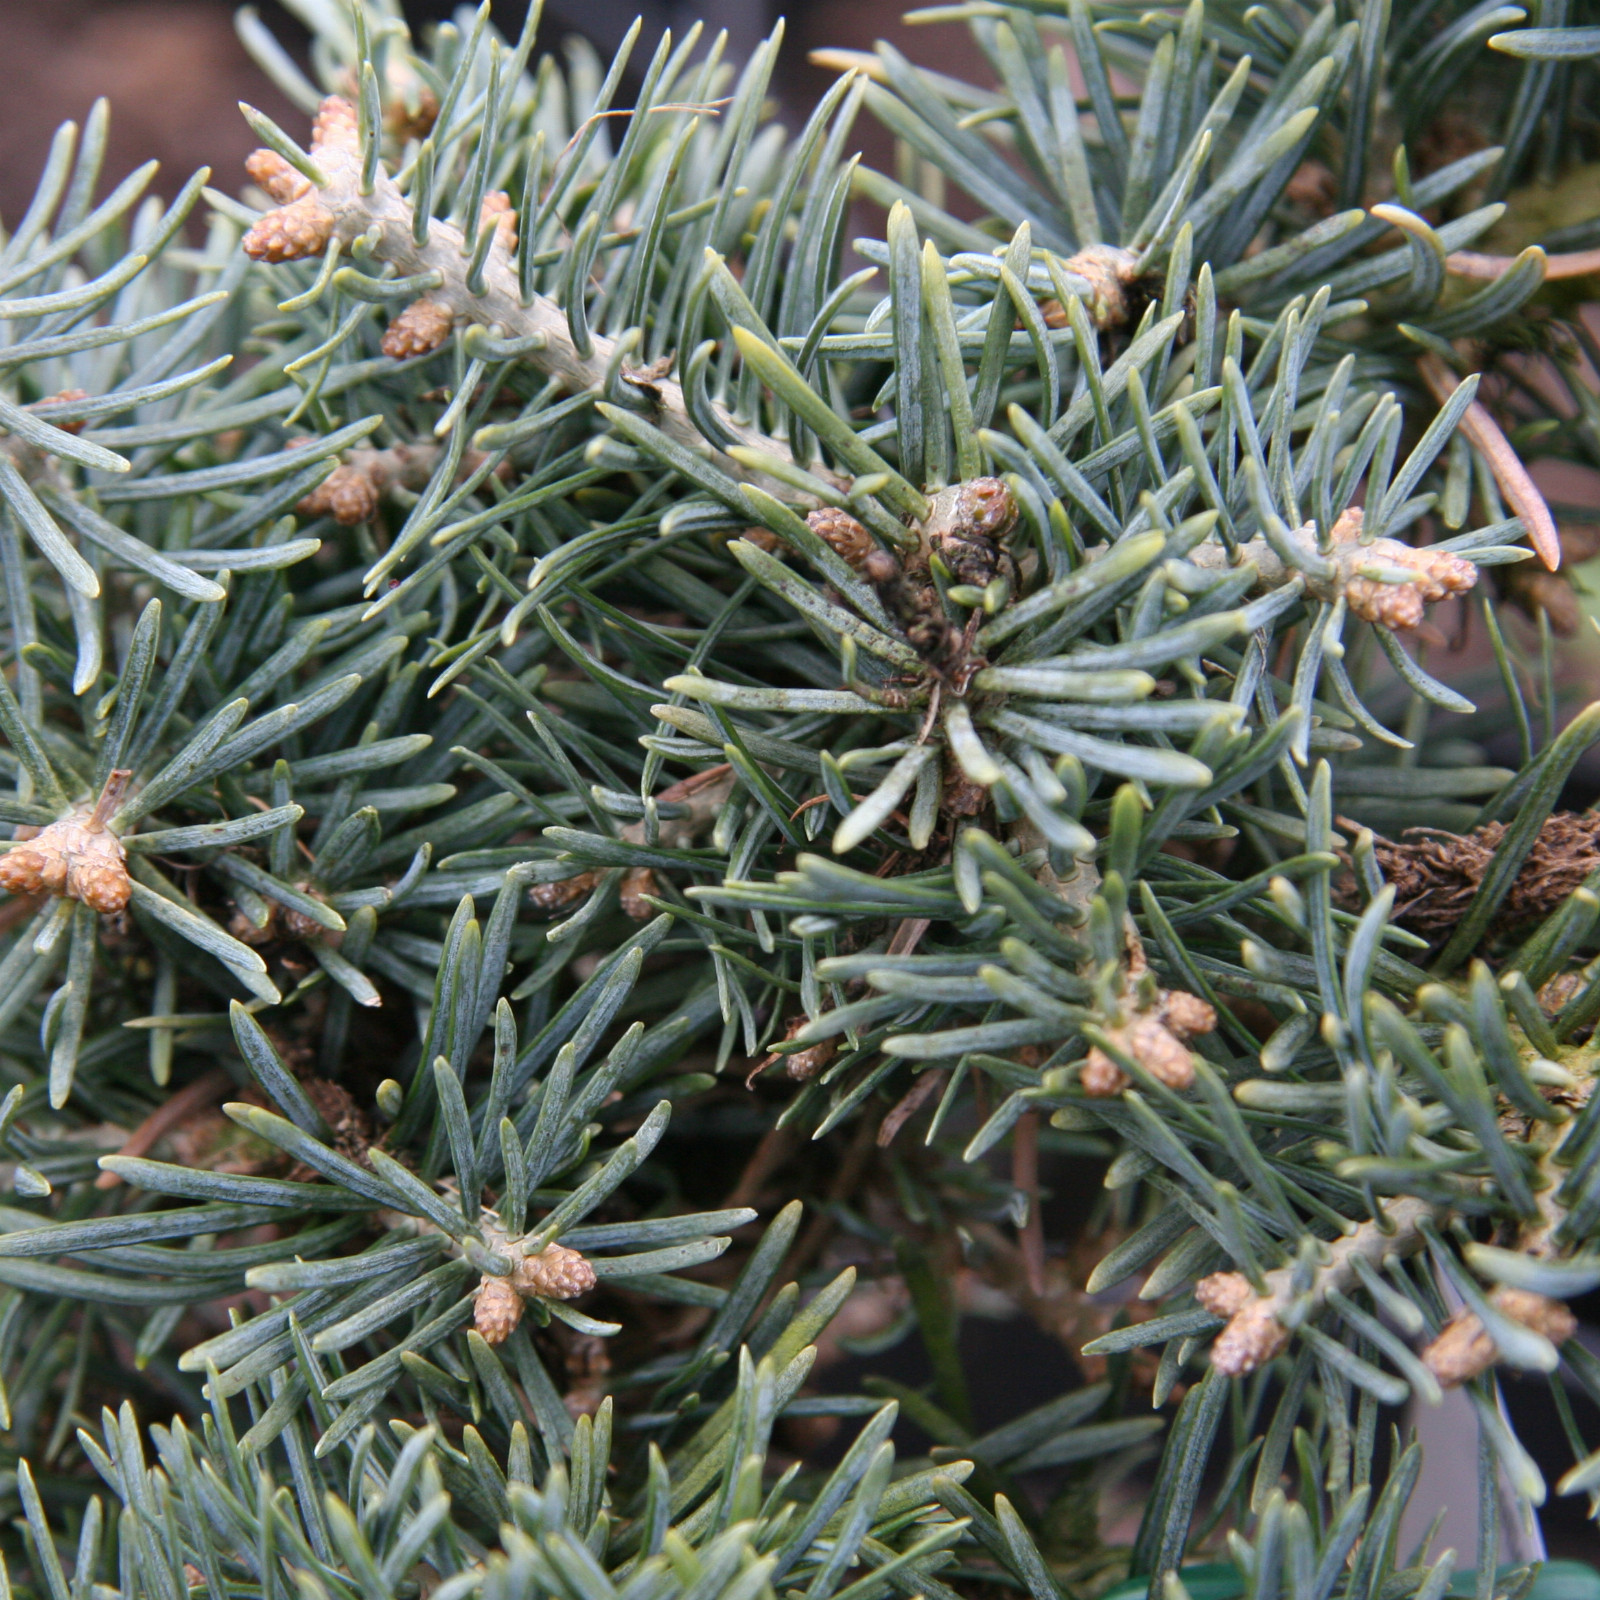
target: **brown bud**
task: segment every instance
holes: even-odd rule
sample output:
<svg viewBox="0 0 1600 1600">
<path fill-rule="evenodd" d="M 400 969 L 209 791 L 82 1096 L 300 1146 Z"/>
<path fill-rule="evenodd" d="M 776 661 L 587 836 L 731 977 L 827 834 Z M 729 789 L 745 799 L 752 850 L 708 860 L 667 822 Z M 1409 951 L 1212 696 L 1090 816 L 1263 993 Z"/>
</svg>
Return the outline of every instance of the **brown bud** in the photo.
<svg viewBox="0 0 1600 1600">
<path fill-rule="evenodd" d="M 630 869 L 623 877 L 620 889 L 620 902 L 622 911 L 633 920 L 649 920 L 655 913 L 655 909 L 645 897 L 658 895 L 659 889 L 653 871 L 648 867 Z"/>
<path fill-rule="evenodd" d="M 1362 507 L 1349 507 L 1339 515 L 1330 531 L 1330 541 L 1345 573 L 1343 592 L 1352 615 L 1395 629 L 1411 629 L 1422 622 L 1426 605 L 1469 591 L 1477 582 L 1477 565 L 1448 551 L 1410 545 L 1388 538 L 1379 538 L 1363 548 L 1359 543 L 1365 522 Z M 1358 568 L 1368 563 L 1407 569 L 1416 575 L 1411 582 L 1390 583 L 1362 576 Z"/>
<path fill-rule="evenodd" d="M 598 873 L 590 870 L 560 881 L 532 885 L 528 892 L 529 901 L 535 908 L 548 912 L 560 910 L 588 894 L 598 881 Z"/>
<path fill-rule="evenodd" d="M 1128 292 L 1134 281 L 1135 252 L 1116 246 L 1092 243 L 1069 258 L 1063 265 L 1068 272 L 1087 281 L 1090 292 L 1084 297 L 1084 305 L 1094 326 L 1102 329 L 1121 326 L 1130 320 L 1132 305 Z"/>
<path fill-rule="evenodd" d="M 1360 506 L 1349 506 L 1338 515 L 1330 531 L 1330 540 L 1335 546 L 1358 541 L 1364 526 L 1364 509 Z"/>
<path fill-rule="evenodd" d="M 892 553 L 882 548 L 875 548 L 867 553 L 860 562 L 859 569 L 870 582 L 880 585 L 890 584 L 902 576 L 900 564 Z"/>
<path fill-rule="evenodd" d="M 523 1299 L 507 1278 L 484 1275 L 478 1287 L 474 1312 L 474 1326 L 487 1344 L 496 1345 L 503 1343 L 518 1326 L 523 1312 Z"/>
<path fill-rule="evenodd" d="M 289 937 L 303 941 L 321 942 L 331 930 L 307 914 L 292 907 L 283 907 L 282 912 L 282 923 L 284 932 Z"/>
<path fill-rule="evenodd" d="M 1010 488 L 1000 479 L 984 476 L 936 492 L 924 528 L 931 549 L 958 582 L 982 588 L 1010 565 L 1000 545 L 1017 520 L 1018 507 Z"/>
<path fill-rule="evenodd" d="M 330 149 L 352 154 L 359 153 L 360 141 L 356 110 L 351 101 L 339 96 L 329 96 L 323 100 L 313 120 L 311 139 L 313 153 L 319 150 Z"/>
<path fill-rule="evenodd" d="M 314 490 L 297 503 L 296 511 L 305 516 L 331 515 L 340 525 L 351 526 L 370 521 L 378 510 L 379 494 L 370 474 L 359 466 L 341 464 Z"/>
<path fill-rule="evenodd" d="M 1129 1082 L 1119 1066 L 1099 1045 L 1092 1047 L 1085 1059 L 1080 1076 L 1080 1081 L 1086 1095 L 1098 1098 L 1109 1098 L 1120 1094 Z"/>
<path fill-rule="evenodd" d="M 840 508 L 823 507 L 809 513 L 806 518 L 807 525 L 853 568 L 859 568 L 867 557 L 879 547 L 868 531 L 856 518 Z"/>
<path fill-rule="evenodd" d="M 1477 1314 L 1463 1307 L 1447 1322 L 1441 1332 L 1422 1352 L 1422 1361 L 1444 1387 L 1453 1387 L 1481 1375 L 1499 1359 L 1500 1350 Z M 1489 1301 L 1496 1311 L 1540 1334 L 1558 1345 L 1575 1335 L 1578 1321 L 1565 1303 L 1542 1294 L 1501 1285 L 1490 1294 Z"/>
<path fill-rule="evenodd" d="M 1416 585 L 1409 583 L 1391 583 L 1355 576 L 1345 582 L 1344 591 L 1351 615 L 1396 630 L 1413 629 L 1422 622 L 1425 612 L 1424 601 Z"/>
<path fill-rule="evenodd" d="M 1225 1318 L 1233 1318 L 1255 1295 L 1248 1279 L 1242 1273 L 1227 1271 L 1212 1274 L 1199 1280 L 1195 1287 L 1195 1298 L 1202 1307 L 1213 1314 Z"/>
<path fill-rule="evenodd" d="M 275 902 L 266 902 L 268 916 L 265 923 L 259 924 L 242 910 L 236 907 L 227 925 L 227 932 L 241 942 L 252 946 L 266 943 L 273 937 L 276 907 Z"/>
<path fill-rule="evenodd" d="M 1421 1361 L 1444 1388 L 1455 1387 L 1480 1375 L 1492 1366 L 1498 1354 L 1497 1348 L 1477 1314 L 1463 1307 L 1445 1325 L 1439 1334 L 1421 1351 Z"/>
<path fill-rule="evenodd" d="M 1168 1029 L 1180 1039 L 1213 1032 L 1217 1022 L 1216 1010 L 1207 1002 L 1185 991 L 1169 990 L 1162 993 L 1160 1009 L 1162 1020 Z"/>
<path fill-rule="evenodd" d="M 442 302 L 424 297 L 404 308 L 389 325 L 382 338 L 380 348 L 384 354 L 396 359 L 403 359 L 428 353 L 440 347 L 450 335 L 454 319 L 450 308 Z"/>
<path fill-rule="evenodd" d="M 1566 1303 L 1538 1293 L 1502 1285 L 1494 1290 L 1488 1298 L 1496 1310 L 1560 1345 L 1577 1332 L 1577 1320 Z"/>
<path fill-rule="evenodd" d="M 479 224 L 480 228 L 493 218 L 499 243 L 509 252 L 515 249 L 517 241 L 517 215 L 508 194 L 503 191 L 491 191 L 484 196 L 480 209 Z"/>
<path fill-rule="evenodd" d="M 243 241 L 244 252 L 253 259 L 273 264 L 323 255 L 333 233 L 335 219 L 332 212 L 313 194 L 307 194 L 299 200 L 262 215 L 246 234 Z"/>
<path fill-rule="evenodd" d="M 52 404 L 67 404 L 88 399 L 88 392 L 81 389 L 73 388 L 60 391 L 39 402 L 39 406 L 48 406 Z M 45 413 L 44 419 L 61 432 L 76 435 L 82 431 L 86 424 L 84 420 L 58 420 Z"/>
<path fill-rule="evenodd" d="M 1192 1086 L 1194 1074 L 1193 1060 L 1188 1049 L 1156 1014 L 1145 1014 L 1122 1026 L 1105 1030 L 1111 1043 L 1160 1082 L 1177 1091 Z M 1086 1059 L 1081 1078 L 1085 1092 L 1095 1097 L 1107 1097 L 1120 1093 L 1127 1083 L 1126 1076 L 1109 1052 L 1094 1045 Z"/>
<path fill-rule="evenodd" d="M 836 1051 L 836 1041 L 828 1040 L 801 1051 L 782 1057 L 787 1075 L 792 1081 L 806 1081 L 813 1077 L 830 1062 Z"/>
<path fill-rule="evenodd" d="M 0 886 L 15 894 L 50 894 L 79 901 L 102 915 L 123 911 L 132 893 L 122 843 L 105 825 L 126 787 L 129 771 L 113 772 L 93 809 L 76 811 L 41 830 L 35 837 L 16 844 L 0 860 Z"/>
<path fill-rule="evenodd" d="M 512 1280 L 520 1294 L 558 1300 L 572 1299 L 593 1287 L 597 1279 L 593 1269 L 583 1256 L 577 1251 L 552 1243 L 537 1255 L 523 1257 L 517 1264 Z"/>
<path fill-rule="evenodd" d="M 292 203 L 310 192 L 312 185 L 306 177 L 275 151 L 263 148 L 255 150 L 245 161 L 246 174 L 281 206 Z"/>
<path fill-rule="evenodd" d="M 1286 1345 L 1290 1334 L 1277 1319 L 1268 1300 L 1252 1298 L 1236 1311 L 1214 1342 L 1211 1352 L 1211 1365 L 1226 1376 L 1243 1376 L 1255 1371 L 1275 1357 Z"/>
</svg>

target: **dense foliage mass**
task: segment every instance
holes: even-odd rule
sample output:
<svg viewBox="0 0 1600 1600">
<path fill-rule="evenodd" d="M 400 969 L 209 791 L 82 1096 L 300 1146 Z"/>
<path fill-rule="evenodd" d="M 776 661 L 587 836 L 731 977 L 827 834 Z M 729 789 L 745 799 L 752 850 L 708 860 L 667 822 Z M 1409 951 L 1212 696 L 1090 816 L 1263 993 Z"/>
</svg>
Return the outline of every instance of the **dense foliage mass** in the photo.
<svg viewBox="0 0 1600 1600">
<path fill-rule="evenodd" d="M 1595 101 L 1600 32 L 1574 3 L 971 0 L 922 15 L 970 25 L 978 85 L 921 72 L 893 49 L 827 59 L 842 75 L 796 134 L 769 118 L 778 37 L 735 70 L 699 32 L 611 62 L 497 35 L 484 7 L 413 41 L 392 1 L 290 0 L 312 32 L 311 80 L 249 10 L 240 32 L 311 132 L 245 110 L 262 141 L 240 199 L 201 172 L 163 207 L 142 168 L 100 198 L 105 111 L 59 131 L 33 205 L 0 249 L 1 817 L 0 1108 L 0 1423 L 15 1584 L 37 1595 L 758 1600 L 1185 1592 L 1184 1563 L 1220 1557 L 1252 1600 L 1440 1600 L 1455 1557 L 1398 1538 L 1420 1453 L 1389 1425 L 1463 1387 L 1479 1421 L 1484 1544 L 1466 1593 L 1520 1595 L 1532 1574 L 1495 1561 L 1550 1492 L 1600 1499 L 1600 1438 L 1583 1438 L 1571 1399 L 1600 1389 L 1567 1300 L 1600 1285 L 1600 1118 L 1590 1039 L 1600 1014 L 1600 819 L 1557 808 L 1600 717 L 1557 696 L 1551 641 L 1578 613 L 1566 565 L 1595 553 L 1580 511 L 1551 513 L 1525 465 L 1532 454 L 1600 467 L 1595 342 L 1575 312 L 1600 268 Z M 956 1341 L 959 1285 L 977 1282 L 1066 1340 L 1087 1381 L 995 1431 L 975 1431 Z M 817 1350 L 840 1311 L 870 1349 L 919 1333 L 935 1383 L 832 1396 Z M 1548 1488 L 1498 1401 L 1501 1371 L 1548 1374 L 1573 1464 Z M 1045 1227 L 1040 1166 L 1072 1163 L 1105 1191 L 1070 1237 Z M 1434 677 L 1447 628 L 1486 642 L 1475 682 Z M 737 1184 L 705 1171 L 720 1119 L 744 1130 Z M 852 153 L 864 115 L 896 138 L 892 175 Z M 913 1461 L 890 1440 L 901 1407 L 933 1444 Z M 1141 1509 L 1122 1534 L 1096 1499 Z"/>
</svg>

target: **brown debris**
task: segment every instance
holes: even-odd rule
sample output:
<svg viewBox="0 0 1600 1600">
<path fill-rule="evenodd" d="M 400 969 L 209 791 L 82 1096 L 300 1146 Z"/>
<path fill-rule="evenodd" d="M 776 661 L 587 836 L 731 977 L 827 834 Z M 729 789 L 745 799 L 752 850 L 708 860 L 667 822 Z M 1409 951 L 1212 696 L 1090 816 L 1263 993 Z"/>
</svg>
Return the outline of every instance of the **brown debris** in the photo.
<svg viewBox="0 0 1600 1600">
<path fill-rule="evenodd" d="M 904 632 L 905 637 L 936 675 L 942 676 L 958 667 L 963 653 L 962 631 L 949 620 L 923 560 L 912 557 L 905 566 L 888 549 L 876 548 L 861 563 L 860 570 Z"/>
<path fill-rule="evenodd" d="M 788 1077 L 795 1082 L 808 1081 L 832 1060 L 837 1048 L 836 1040 L 829 1039 L 800 1051 L 786 1054 L 770 1053 L 751 1073 L 746 1087 L 765 1069 L 781 1061 Z M 785 1040 L 792 1039 L 808 1025 L 810 1018 L 803 1012 L 788 1020 L 785 1032 Z"/>
<path fill-rule="evenodd" d="M 17 895 L 49 894 L 79 901 L 102 915 L 123 911 L 132 893 L 122 843 L 105 825 L 121 798 L 131 773 L 122 769 L 112 773 L 92 810 L 77 810 L 42 829 L 35 837 L 18 842 L 0 860 L 0 886 Z"/>
<path fill-rule="evenodd" d="M 1542 613 L 1548 618 L 1552 632 L 1559 637 L 1569 638 L 1576 634 L 1581 625 L 1583 613 L 1580 601 L 1565 570 L 1551 572 L 1528 562 L 1520 562 L 1504 569 L 1497 580 L 1502 594 L 1535 622 Z M 1572 561 L 1571 543 L 1562 531 L 1563 566 Z"/>
<path fill-rule="evenodd" d="M 1181 1091 L 1193 1085 L 1194 1065 L 1185 1041 L 1198 1034 L 1210 1033 L 1218 1022 L 1214 1008 L 1204 1000 L 1182 991 L 1162 990 L 1155 1008 L 1121 1025 L 1104 1029 L 1110 1043 L 1168 1087 Z M 1128 1087 L 1128 1078 L 1111 1054 L 1095 1044 L 1084 1061 L 1081 1080 L 1085 1093 L 1093 1097 L 1113 1097 Z"/>
<path fill-rule="evenodd" d="M 1494 821 L 1464 836 L 1427 828 L 1406 829 L 1397 840 L 1375 838 L 1375 856 L 1380 869 L 1397 894 L 1393 920 L 1425 933 L 1443 932 L 1459 922 L 1503 842 L 1507 825 Z M 1600 866 L 1600 814 L 1557 812 L 1546 819 L 1497 914 L 1496 926 L 1503 929 L 1542 917 L 1554 910 Z"/>
<path fill-rule="evenodd" d="M 321 1076 L 308 1076 L 301 1079 L 301 1087 L 333 1135 L 333 1147 L 341 1154 L 363 1166 L 370 1166 L 368 1151 L 374 1141 L 371 1120 L 349 1091 L 340 1084 Z"/>
<path fill-rule="evenodd" d="M 130 1134 L 116 1154 L 125 1157 L 140 1157 L 157 1145 L 167 1134 L 207 1108 L 232 1086 L 232 1079 L 225 1069 L 219 1067 L 211 1069 L 184 1087 L 175 1091 L 150 1113 Z M 115 1171 L 104 1170 L 96 1178 L 94 1188 L 101 1190 L 115 1188 L 124 1181 Z"/>
</svg>

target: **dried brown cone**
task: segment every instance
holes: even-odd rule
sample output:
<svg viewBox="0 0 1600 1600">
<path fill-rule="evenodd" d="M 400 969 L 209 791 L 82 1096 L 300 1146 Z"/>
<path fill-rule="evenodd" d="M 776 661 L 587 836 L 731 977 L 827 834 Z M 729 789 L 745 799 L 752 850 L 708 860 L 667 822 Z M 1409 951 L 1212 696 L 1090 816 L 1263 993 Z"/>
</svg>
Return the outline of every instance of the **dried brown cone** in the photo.
<svg viewBox="0 0 1600 1600">
<path fill-rule="evenodd" d="M 510 1280 L 521 1294 L 557 1300 L 571 1299 L 591 1289 L 597 1280 L 592 1267 L 578 1251 L 553 1243 L 536 1255 L 522 1257 Z"/>
<path fill-rule="evenodd" d="M 518 1326 L 523 1312 L 524 1300 L 508 1278 L 486 1275 L 482 1277 L 477 1291 L 474 1312 L 474 1328 L 489 1345 L 498 1345 L 504 1342 Z"/>
<path fill-rule="evenodd" d="M 380 348 L 384 354 L 395 359 L 404 359 L 428 353 L 440 347 L 450 335 L 454 320 L 453 311 L 443 302 L 424 297 L 404 308 L 389 325 L 382 338 Z"/>
<path fill-rule="evenodd" d="M 51 894 L 83 903 L 102 915 L 123 911 L 132 893 L 122 843 L 105 825 L 124 792 L 130 773 L 121 769 L 112 774 L 93 809 L 76 811 L 39 831 L 34 837 L 17 843 L 0 858 L 0 886 L 17 895 Z"/>
</svg>

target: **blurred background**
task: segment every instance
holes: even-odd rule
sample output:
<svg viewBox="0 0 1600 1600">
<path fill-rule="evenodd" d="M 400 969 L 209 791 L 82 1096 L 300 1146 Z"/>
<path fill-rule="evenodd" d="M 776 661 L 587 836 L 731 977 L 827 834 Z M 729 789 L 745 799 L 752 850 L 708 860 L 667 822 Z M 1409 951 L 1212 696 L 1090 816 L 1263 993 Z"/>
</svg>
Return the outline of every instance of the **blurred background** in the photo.
<svg viewBox="0 0 1600 1600">
<path fill-rule="evenodd" d="M 252 62 L 234 32 L 235 0 L 0 0 L 0 36 L 5 39 L 4 95 L 0 95 L 0 218 L 13 225 L 27 204 L 53 129 L 66 118 L 80 120 L 98 95 L 111 101 L 111 153 L 106 168 L 113 179 L 152 156 L 163 163 L 156 190 L 169 196 L 197 165 L 210 165 L 217 185 L 230 190 L 243 184 L 242 162 L 255 144 L 236 108 L 242 98 L 292 126 L 296 115 Z M 786 25 L 785 48 L 775 82 L 786 121 L 802 117 L 833 75 L 809 64 L 808 53 L 819 46 L 868 50 L 879 37 L 893 39 L 926 66 L 953 72 L 981 72 L 963 28 L 949 24 L 908 28 L 900 21 L 901 0 L 675 0 L 547 0 L 540 36 L 553 49 L 565 35 L 582 34 L 609 57 L 637 15 L 645 25 L 632 59 L 643 67 L 664 29 L 679 37 L 696 18 L 729 34 L 730 56 L 742 60 L 782 16 Z M 306 32 L 277 0 L 259 0 L 255 9 L 281 41 L 301 55 Z M 404 12 L 416 31 L 451 15 L 455 0 L 405 0 Z M 526 12 L 526 0 L 495 0 L 493 19 L 502 33 L 515 37 Z M 870 155 L 877 130 L 858 123 Z"/>
</svg>

